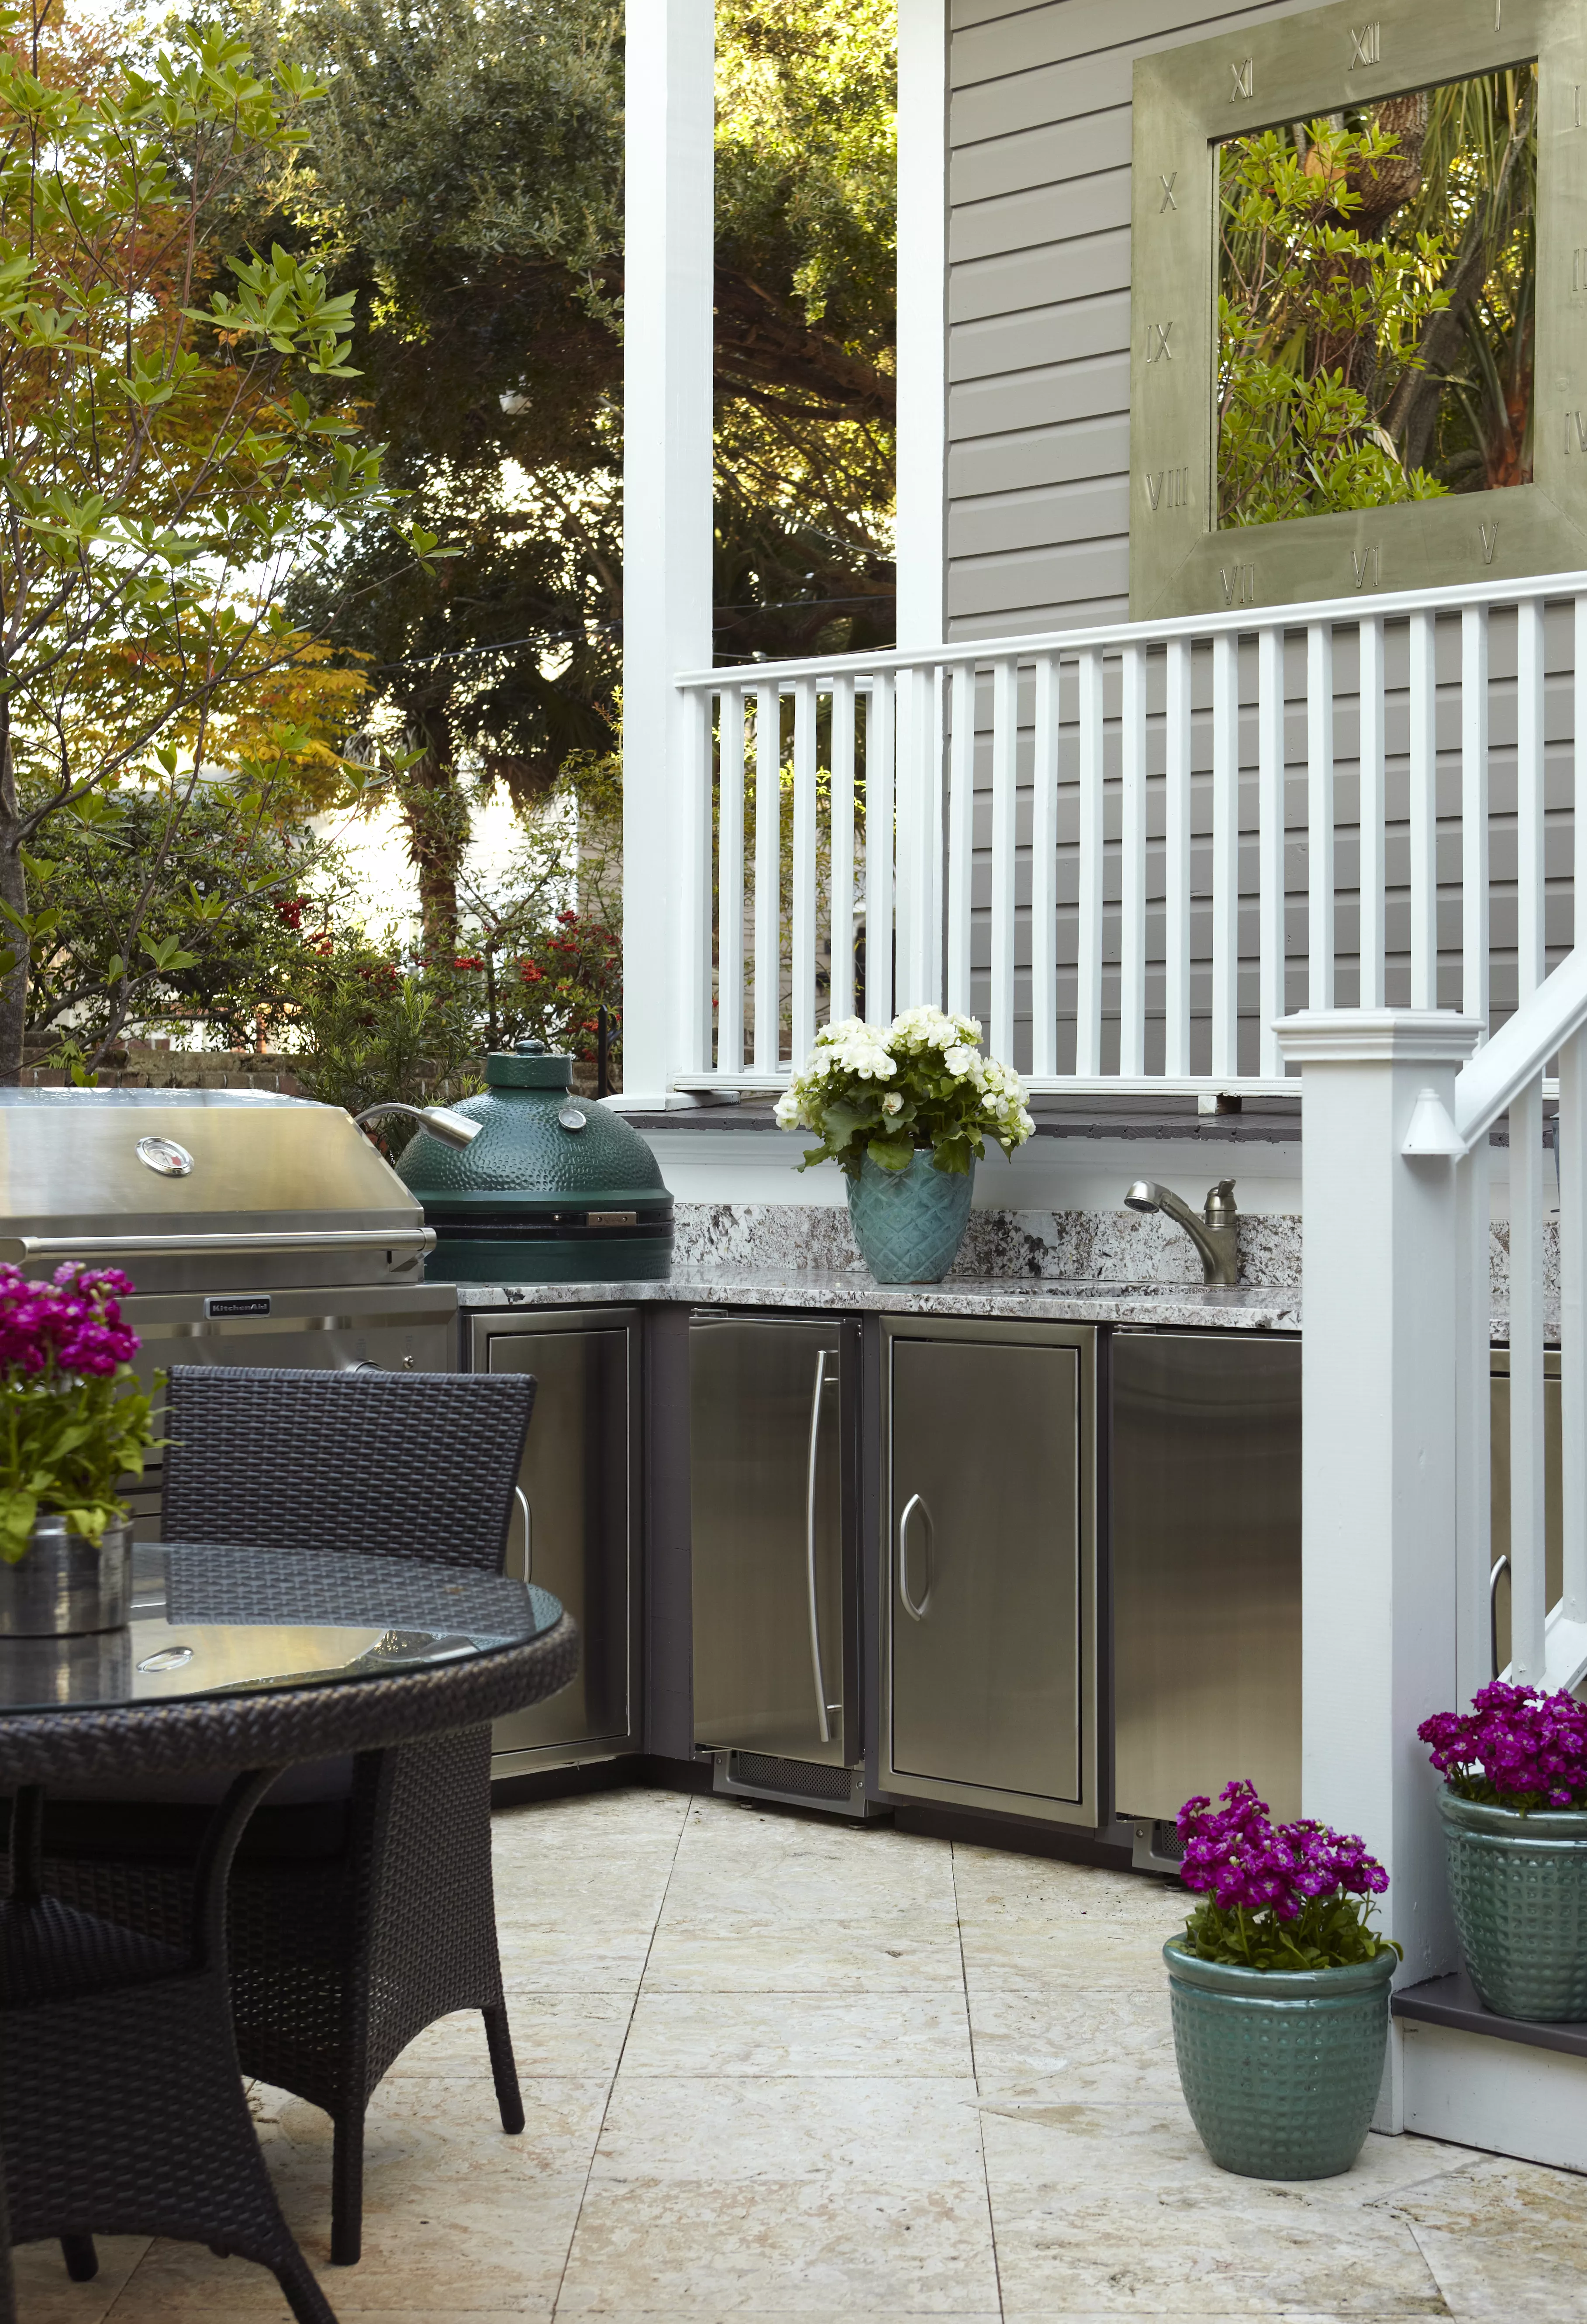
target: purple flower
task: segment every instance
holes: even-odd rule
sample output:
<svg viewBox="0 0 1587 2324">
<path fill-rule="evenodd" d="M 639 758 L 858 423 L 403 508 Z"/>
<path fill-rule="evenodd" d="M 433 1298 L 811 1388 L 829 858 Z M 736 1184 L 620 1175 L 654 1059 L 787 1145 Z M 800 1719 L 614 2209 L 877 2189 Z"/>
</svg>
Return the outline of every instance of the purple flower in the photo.
<svg viewBox="0 0 1587 2324">
<path fill-rule="evenodd" d="M 134 1289 L 127 1277 L 117 1269 L 91 1270 L 74 1262 L 61 1266 L 51 1282 L 32 1281 L 13 1265 L 0 1263 L 0 1376 L 11 1382 L 110 1377 L 129 1361 L 140 1344 L 137 1335 L 122 1321 L 119 1301 Z"/>
<path fill-rule="evenodd" d="M 1470 1714 L 1439 1713 L 1422 1722 L 1417 1736 L 1430 1746 L 1432 1764 L 1462 1795 L 1519 1810 L 1587 1805 L 1587 1708 L 1564 1691 L 1548 1695 L 1535 1688 L 1495 1681 L 1476 1692 Z"/>
<path fill-rule="evenodd" d="M 1186 1842 L 1181 1876 L 1191 1889 L 1210 1895 L 1219 1912 L 1271 1913 L 1278 1923 L 1296 1922 L 1308 1904 L 1386 1891 L 1389 1876 L 1355 1835 L 1341 1834 L 1309 1818 L 1274 1828 L 1268 1807 L 1247 1779 L 1226 1784 L 1218 1811 L 1203 1796 L 1186 1802 L 1176 1825 Z"/>
</svg>

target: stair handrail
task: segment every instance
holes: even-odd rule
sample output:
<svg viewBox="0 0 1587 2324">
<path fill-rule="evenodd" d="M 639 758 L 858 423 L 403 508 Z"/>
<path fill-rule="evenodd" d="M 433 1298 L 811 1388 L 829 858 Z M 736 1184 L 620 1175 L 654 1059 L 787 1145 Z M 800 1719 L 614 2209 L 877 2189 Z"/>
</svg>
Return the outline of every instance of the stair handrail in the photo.
<svg viewBox="0 0 1587 2324">
<path fill-rule="evenodd" d="M 1549 1058 L 1587 1022 L 1587 947 L 1577 947 L 1564 959 L 1489 1041 L 1463 1065 L 1454 1082 L 1454 1127 L 1464 1150 L 1469 1152 L 1492 1124 L 1544 1071 Z"/>
</svg>

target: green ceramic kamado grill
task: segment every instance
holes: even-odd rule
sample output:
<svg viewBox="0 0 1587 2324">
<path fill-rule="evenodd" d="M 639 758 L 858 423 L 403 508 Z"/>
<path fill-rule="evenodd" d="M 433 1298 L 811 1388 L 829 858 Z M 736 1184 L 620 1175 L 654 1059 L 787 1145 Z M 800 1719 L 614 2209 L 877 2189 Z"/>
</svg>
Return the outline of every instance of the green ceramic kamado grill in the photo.
<svg viewBox="0 0 1587 2324">
<path fill-rule="evenodd" d="M 571 1093 L 572 1059 L 527 1039 L 511 1052 L 492 1052 L 485 1061 L 486 1090 L 450 1109 L 482 1124 L 479 1134 L 461 1150 L 420 1130 L 396 1164 L 401 1179 L 420 1201 L 438 1241 L 426 1264 L 429 1278 L 464 1282 L 653 1280 L 670 1274 L 674 1206 L 650 1148 L 619 1113 Z"/>
</svg>

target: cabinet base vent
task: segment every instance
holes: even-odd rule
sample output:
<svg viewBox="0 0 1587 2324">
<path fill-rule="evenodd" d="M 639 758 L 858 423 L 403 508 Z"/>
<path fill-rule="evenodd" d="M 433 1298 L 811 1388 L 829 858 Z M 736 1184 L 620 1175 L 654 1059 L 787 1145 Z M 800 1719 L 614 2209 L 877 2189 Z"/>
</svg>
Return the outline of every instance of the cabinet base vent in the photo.
<svg viewBox="0 0 1587 2324">
<path fill-rule="evenodd" d="M 835 1766 L 761 1753 L 730 1750 L 715 1754 L 714 1790 L 719 1794 L 761 1799 L 825 1810 L 829 1812 L 863 1819 L 888 1812 L 875 1810 L 863 1798 L 863 1769 Z"/>
<path fill-rule="evenodd" d="M 1132 1868 L 1177 1873 L 1183 1862 L 1185 1845 L 1173 1821 L 1154 1819 L 1137 1821 L 1134 1824 L 1134 1840 L 1132 1852 Z"/>
</svg>

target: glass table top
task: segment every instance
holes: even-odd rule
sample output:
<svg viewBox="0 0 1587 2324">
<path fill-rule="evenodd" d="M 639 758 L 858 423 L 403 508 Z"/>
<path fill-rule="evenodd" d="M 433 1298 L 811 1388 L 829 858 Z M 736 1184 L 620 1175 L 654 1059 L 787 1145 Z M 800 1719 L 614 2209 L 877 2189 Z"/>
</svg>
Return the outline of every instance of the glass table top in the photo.
<svg viewBox="0 0 1587 2324">
<path fill-rule="evenodd" d="M 335 1549 L 287 1551 L 204 1544 L 144 1544 L 134 1546 L 131 1621 L 120 1629 L 66 1638 L 0 1638 L 0 1712 L 106 1708 L 263 1690 L 302 1688 L 428 1669 L 528 1643 L 555 1625 L 563 1609 L 550 1593 L 509 1578 Z"/>
</svg>

